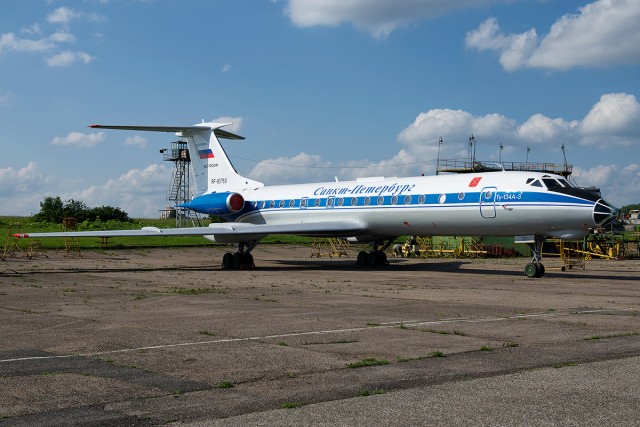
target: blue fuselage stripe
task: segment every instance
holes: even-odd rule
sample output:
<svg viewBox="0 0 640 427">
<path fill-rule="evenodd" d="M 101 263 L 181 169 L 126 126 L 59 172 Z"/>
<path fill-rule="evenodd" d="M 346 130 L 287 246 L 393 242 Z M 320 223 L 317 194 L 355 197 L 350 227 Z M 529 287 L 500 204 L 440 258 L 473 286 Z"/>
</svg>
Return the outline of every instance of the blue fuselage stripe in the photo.
<svg viewBox="0 0 640 427">
<path fill-rule="evenodd" d="M 464 208 L 477 208 L 481 206 L 498 206 L 555 207 L 592 208 L 593 202 L 583 199 L 557 193 L 543 192 L 497 192 L 493 194 L 485 192 L 474 192 L 472 193 L 420 194 L 392 196 L 353 196 L 343 197 L 337 196 L 258 200 L 246 201 L 244 210 L 236 214 L 223 216 L 228 219 L 235 221 L 260 212 L 280 212 L 306 210 L 317 211 L 333 209 L 345 210 L 373 210 L 383 208 L 405 209 Z"/>
</svg>

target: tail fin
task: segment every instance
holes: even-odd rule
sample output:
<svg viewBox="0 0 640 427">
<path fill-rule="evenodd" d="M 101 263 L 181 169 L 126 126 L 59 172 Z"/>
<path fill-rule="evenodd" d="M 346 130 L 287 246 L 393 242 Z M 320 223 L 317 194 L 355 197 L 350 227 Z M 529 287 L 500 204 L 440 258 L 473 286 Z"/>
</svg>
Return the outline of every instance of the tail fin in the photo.
<svg viewBox="0 0 640 427">
<path fill-rule="evenodd" d="M 208 193 L 227 191 L 239 191 L 264 187 L 263 183 L 243 177 L 236 171 L 217 138 L 241 140 L 245 138 L 219 128 L 232 124 L 230 123 L 202 123 L 192 126 L 140 126 L 90 125 L 91 128 L 164 132 L 174 132 L 179 136 L 186 138 L 189 146 L 191 164 L 196 184 L 196 195 Z"/>
<path fill-rule="evenodd" d="M 239 191 L 263 187 L 263 183 L 246 178 L 238 174 L 219 141 L 217 137 L 240 140 L 245 138 L 238 135 L 219 129 L 232 123 L 203 123 L 196 127 L 203 127 L 205 129 L 180 131 L 180 134 L 187 139 L 191 156 L 191 163 L 196 185 L 196 195 L 225 191 Z"/>
</svg>

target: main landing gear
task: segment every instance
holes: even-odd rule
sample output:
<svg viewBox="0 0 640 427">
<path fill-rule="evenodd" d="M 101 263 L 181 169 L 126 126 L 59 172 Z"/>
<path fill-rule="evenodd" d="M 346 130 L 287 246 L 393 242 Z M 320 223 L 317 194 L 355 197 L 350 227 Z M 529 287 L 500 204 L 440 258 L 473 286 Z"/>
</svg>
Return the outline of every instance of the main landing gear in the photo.
<svg viewBox="0 0 640 427">
<path fill-rule="evenodd" d="M 391 238 L 380 248 L 378 248 L 379 241 L 373 241 L 373 250 L 368 252 L 364 251 L 359 251 L 357 258 L 356 265 L 361 266 L 384 266 L 388 265 L 387 256 L 384 251 L 392 244 L 395 238 Z"/>
<path fill-rule="evenodd" d="M 527 264 L 525 267 L 524 273 L 527 277 L 532 278 L 538 278 L 542 277 L 545 273 L 545 268 L 541 261 L 542 256 L 541 254 L 543 245 L 545 241 L 545 237 L 536 235 L 534 238 L 534 242 L 532 250 L 533 254 L 532 262 Z"/>
<path fill-rule="evenodd" d="M 234 253 L 225 253 L 222 260 L 222 269 L 251 269 L 255 267 L 253 257 L 250 253 L 253 248 L 257 245 L 258 241 L 244 242 L 240 242 L 238 246 L 238 251 Z"/>
</svg>

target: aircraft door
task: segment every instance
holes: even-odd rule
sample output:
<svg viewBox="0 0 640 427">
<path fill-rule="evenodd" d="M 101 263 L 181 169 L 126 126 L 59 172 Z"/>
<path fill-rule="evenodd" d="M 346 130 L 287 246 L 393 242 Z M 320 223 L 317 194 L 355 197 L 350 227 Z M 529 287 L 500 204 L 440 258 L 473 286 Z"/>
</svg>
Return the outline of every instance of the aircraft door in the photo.
<svg viewBox="0 0 640 427">
<path fill-rule="evenodd" d="M 479 207 L 480 205 L 480 213 L 483 218 L 496 218 L 496 204 L 495 206 L 497 191 L 497 187 L 484 187 L 480 194 Z"/>
<path fill-rule="evenodd" d="M 335 196 L 330 196 L 327 198 L 326 207 L 328 209 L 334 208 L 335 204 Z"/>
</svg>

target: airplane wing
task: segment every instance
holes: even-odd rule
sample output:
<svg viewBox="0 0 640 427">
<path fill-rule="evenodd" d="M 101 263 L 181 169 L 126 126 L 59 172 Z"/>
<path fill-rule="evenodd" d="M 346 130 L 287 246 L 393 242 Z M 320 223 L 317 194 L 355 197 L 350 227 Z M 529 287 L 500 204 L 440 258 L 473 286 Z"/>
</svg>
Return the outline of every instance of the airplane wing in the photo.
<svg viewBox="0 0 640 427">
<path fill-rule="evenodd" d="M 95 124 L 89 126 L 90 128 L 99 129 L 131 130 L 165 132 L 180 132 L 185 136 L 191 134 L 209 130 L 213 127 L 207 124 L 191 126 L 131 126 L 109 125 L 103 125 Z M 213 128 L 214 133 L 217 137 L 222 138 L 236 140 L 244 140 L 245 138 L 239 135 L 217 128 Z"/>
<path fill-rule="evenodd" d="M 315 236 L 350 236 L 364 234 L 367 230 L 361 223 L 354 221 L 324 221 L 314 222 L 272 225 L 230 222 L 226 223 L 215 223 L 207 227 L 173 228 L 162 229 L 155 227 L 143 227 L 142 229 L 128 230 L 73 231 L 15 234 L 14 237 L 25 238 L 71 237 L 134 237 L 163 236 L 206 236 L 210 235 L 231 236 L 238 236 L 238 240 L 243 240 L 242 236 L 253 236 L 273 234 L 293 234 Z"/>
</svg>

